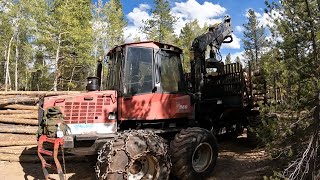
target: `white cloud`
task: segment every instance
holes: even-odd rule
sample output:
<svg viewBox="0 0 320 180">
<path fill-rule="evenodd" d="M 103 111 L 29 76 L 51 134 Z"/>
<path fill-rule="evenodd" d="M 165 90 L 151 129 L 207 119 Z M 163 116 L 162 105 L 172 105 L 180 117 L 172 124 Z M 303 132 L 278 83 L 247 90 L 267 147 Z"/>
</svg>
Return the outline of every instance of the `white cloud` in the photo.
<svg viewBox="0 0 320 180">
<path fill-rule="evenodd" d="M 139 27 L 143 25 L 143 20 L 149 19 L 150 17 L 148 13 L 146 12 L 149 8 L 150 10 L 150 6 L 146 4 L 140 4 L 138 8 L 134 8 L 132 12 L 128 13 L 127 17 L 130 23 L 131 22 L 132 22 L 134 26 Z"/>
<path fill-rule="evenodd" d="M 232 33 L 233 41 L 230 43 L 223 43 L 221 48 L 224 49 L 228 49 L 226 48 L 233 49 L 240 49 L 240 43 L 241 39 L 237 37 L 234 33 Z"/>
<path fill-rule="evenodd" d="M 243 32 L 245 30 L 243 26 L 236 26 L 236 28 L 235 28 L 237 32 Z"/>
<path fill-rule="evenodd" d="M 204 2 L 203 4 L 199 4 L 196 0 L 187 0 L 189 1 L 179 3 L 177 2 L 175 3 L 175 7 L 172 8 L 172 12 L 175 14 L 181 14 L 182 18 L 188 20 L 196 19 L 201 20 L 206 20 L 223 15 L 225 13 L 226 9 L 218 4 L 214 4 L 210 2 Z"/>
<path fill-rule="evenodd" d="M 125 35 L 124 35 L 127 42 L 132 42 L 134 37 L 140 37 L 141 40 L 145 40 L 146 39 L 145 35 L 140 32 L 140 27 L 144 26 L 143 21 L 144 21 L 150 18 L 150 16 L 148 12 L 147 12 L 151 7 L 147 4 L 140 4 L 139 7 L 135 7 L 132 12 L 128 13 L 127 16 L 129 23 L 128 27 L 125 28 Z"/>
<path fill-rule="evenodd" d="M 210 24 L 214 24 L 220 20 L 225 15 L 226 9 L 220 5 L 205 1 L 202 5 L 195 0 L 188 0 L 185 2 L 175 2 L 171 10 L 171 14 L 179 18 L 174 28 L 175 35 L 179 35 L 181 30 L 187 22 L 193 21 L 193 20 L 197 19 L 199 23 L 200 27 L 203 27 L 205 23 Z M 151 16 L 148 11 L 152 8 L 147 4 L 140 4 L 139 7 L 134 8 L 131 13 L 126 14 L 130 25 L 126 28 L 125 33 L 126 41 L 128 42 L 132 41 L 134 37 L 139 37 L 143 40 L 145 40 L 145 36 L 138 29 L 143 26 L 143 20 L 148 20 Z"/>
<path fill-rule="evenodd" d="M 257 15 L 258 20 L 262 26 L 263 25 L 265 27 L 267 26 L 272 27 L 274 26 L 274 22 L 273 21 L 267 13 L 259 14 L 261 13 L 256 13 Z"/>
<path fill-rule="evenodd" d="M 273 19 L 281 17 L 279 12 L 274 10 L 272 10 L 270 14 L 271 14 L 271 16 L 267 13 L 264 12 L 264 13 L 255 12 L 256 18 L 257 16 L 257 20 L 261 23 L 259 24 L 265 27 L 269 26 L 270 27 L 274 27 L 275 25 L 274 21 L 273 20 Z M 245 17 L 249 17 L 248 9 L 246 12 Z"/>
<path fill-rule="evenodd" d="M 177 23 L 175 27 L 175 32 L 177 35 L 181 33 L 179 32 L 186 23 L 196 19 L 198 20 L 200 27 L 203 27 L 205 23 L 210 24 L 214 24 L 220 20 L 223 15 L 225 15 L 226 9 L 220 5 L 205 1 L 202 5 L 195 0 L 188 0 L 185 2 L 175 2 L 174 6 L 171 10 L 171 14 L 179 18 Z"/>
</svg>

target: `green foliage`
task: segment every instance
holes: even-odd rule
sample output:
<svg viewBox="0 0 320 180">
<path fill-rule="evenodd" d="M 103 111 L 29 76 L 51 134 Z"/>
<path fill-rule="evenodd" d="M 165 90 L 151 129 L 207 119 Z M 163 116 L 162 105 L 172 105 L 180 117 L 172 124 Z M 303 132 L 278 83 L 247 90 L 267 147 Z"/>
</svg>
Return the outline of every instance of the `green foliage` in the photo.
<svg viewBox="0 0 320 180">
<path fill-rule="evenodd" d="M 268 52 L 263 58 L 264 63 L 263 67 L 266 73 L 267 81 L 275 100 L 278 99 L 289 108 L 292 110 L 296 110 L 301 111 L 312 106 L 310 103 L 314 97 L 316 93 L 320 91 L 319 86 L 319 72 L 316 68 L 320 66 L 318 54 L 319 50 L 315 45 L 316 37 L 312 35 L 319 33 L 320 24 L 311 23 L 316 21 L 316 19 L 319 19 L 319 11 L 317 8 L 315 0 L 304 0 L 292 1 L 286 0 L 279 3 L 267 4 L 269 9 L 268 13 L 272 15 L 274 11 L 280 12 L 281 18 L 275 18 L 275 27 L 271 28 L 272 36 L 272 42 L 270 48 L 274 49 Z M 275 96 L 276 92 L 280 95 L 279 98 Z M 282 39 L 279 41 L 279 36 Z"/>
<path fill-rule="evenodd" d="M 151 11 L 152 16 L 151 19 L 144 21 L 145 25 L 141 28 L 141 31 L 147 35 L 147 39 L 166 43 L 173 44 L 174 43 L 176 38 L 174 34 L 174 30 L 173 25 L 177 22 L 177 18 L 170 14 L 170 10 L 169 1 L 167 0 L 154 0 L 155 9 Z"/>
<path fill-rule="evenodd" d="M 206 24 L 202 29 L 199 25 L 198 21 L 196 20 L 195 20 L 185 24 L 185 25 L 181 30 L 177 43 L 177 45 L 183 49 L 184 58 L 183 67 L 185 72 L 190 72 L 190 48 L 193 40 L 198 36 L 206 32 L 208 28 Z"/>
<path fill-rule="evenodd" d="M 50 90 L 53 79 L 57 80 L 58 89 L 65 90 L 66 85 L 70 80 L 70 74 L 67 73 L 69 69 L 79 66 L 85 66 L 80 73 L 86 75 L 93 71 L 94 63 L 91 55 L 93 42 L 92 43 L 93 33 L 91 23 L 91 4 L 89 0 L 66 1 L 58 1 L 60 0 L 50 1 L 41 0 L 37 1 L 29 1 L 30 15 L 35 23 L 35 30 L 31 36 L 35 39 L 31 43 L 40 48 L 35 52 L 45 54 L 40 61 L 43 61 L 41 68 L 34 66 L 36 74 L 33 73 L 33 76 L 37 76 L 40 71 L 46 75 L 36 77 L 38 84 L 38 90 Z M 52 76 L 48 74 L 53 65 L 54 78 L 47 78 Z M 83 89 L 83 83 L 81 83 L 74 89 Z M 85 81 L 85 77 L 74 76 L 81 79 L 75 79 L 81 81 Z M 50 83 L 38 83 L 41 81 L 47 82 L 48 79 Z"/>
<path fill-rule="evenodd" d="M 247 38 L 254 37 L 255 31 L 257 36 L 264 31 L 259 25 L 253 11 L 249 12 L 249 21 L 245 26 L 246 30 L 244 34 L 245 38 L 244 43 L 247 58 L 251 61 L 255 61 L 261 71 L 266 82 L 269 99 L 269 104 L 262 106 L 262 126 L 258 131 L 258 135 L 263 141 L 267 143 L 267 148 L 271 153 L 271 157 L 277 161 L 282 170 L 289 162 L 296 159 L 297 157 L 305 147 L 305 143 L 313 131 L 314 127 L 313 107 L 316 94 L 320 92 L 319 84 L 320 80 L 319 44 L 319 34 L 320 30 L 319 17 L 320 17 L 318 5 L 316 0 L 284 0 L 271 3 L 266 3 L 267 7 L 266 12 L 274 19 L 274 26 L 269 27 L 271 34 L 267 44 L 263 46 L 260 43 L 260 47 L 268 47 L 264 54 L 259 53 L 261 49 L 257 51 L 255 38 Z M 273 176 L 269 177 L 264 177 L 264 179 L 284 179 L 282 172 L 275 172 Z M 259 36 L 264 40 L 265 36 Z"/>
<path fill-rule="evenodd" d="M 86 77 L 94 74 L 96 60 L 105 55 L 110 48 L 116 45 L 124 42 L 123 33 L 123 28 L 127 25 L 122 10 L 122 6 L 119 0 L 110 0 L 104 4 L 102 0 L 99 0 L 93 7 L 90 0 L 76 0 L 72 1 L 58 0 L 22 0 L 16 1 L 12 0 L 4 1 L 0 1 L 0 51 L 2 55 L 0 57 L 0 77 L 1 83 L 5 83 L 6 62 L 9 58 L 8 69 L 7 84 L 13 88 L 15 74 L 17 74 L 17 88 L 21 90 L 83 90 L 86 83 Z"/>
<path fill-rule="evenodd" d="M 232 54 L 228 53 L 225 60 L 225 64 L 231 64 L 232 63 L 231 59 L 231 55 Z"/>
<path fill-rule="evenodd" d="M 254 62 L 257 64 L 261 51 L 266 44 L 265 35 L 265 29 L 262 25 L 258 24 L 260 23 L 257 19 L 255 12 L 251 9 L 249 9 L 248 12 L 248 21 L 247 23 L 243 25 L 245 29 L 244 34 L 244 38 L 242 39 L 244 46 L 245 51 L 245 55 L 249 61 Z"/>
<path fill-rule="evenodd" d="M 110 48 L 114 47 L 115 45 L 119 45 L 123 43 L 124 43 L 123 30 L 127 23 L 124 17 L 123 11 L 122 10 L 122 6 L 120 0 L 110 0 L 110 1 L 106 3 L 104 10 L 106 17 L 106 23 L 108 24 L 106 30 L 107 36 L 107 42 Z"/>
</svg>

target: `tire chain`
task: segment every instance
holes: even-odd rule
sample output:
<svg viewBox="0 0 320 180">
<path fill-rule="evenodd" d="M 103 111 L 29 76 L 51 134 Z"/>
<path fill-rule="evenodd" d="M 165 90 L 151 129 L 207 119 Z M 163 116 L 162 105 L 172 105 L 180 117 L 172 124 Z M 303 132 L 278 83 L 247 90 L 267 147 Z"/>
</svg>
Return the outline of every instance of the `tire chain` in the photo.
<svg viewBox="0 0 320 180">
<path fill-rule="evenodd" d="M 108 174 L 122 174 L 125 179 L 128 179 L 128 175 L 129 167 L 131 167 L 136 160 L 150 153 L 155 157 L 168 154 L 168 146 L 165 140 L 152 132 L 153 131 L 141 130 L 129 130 L 118 133 L 113 139 L 107 141 L 104 145 L 98 152 L 97 165 L 98 163 L 102 164 L 106 163 L 107 165 L 106 172 L 102 172 L 98 165 L 95 166 L 95 168 L 97 179 L 107 179 Z M 131 156 L 127 149 L 127 145 L 129 138 L 136 136 L 144 140 L 147 145 L 147 149 L 142 153 L 135 157 Z M 110 166 L 112 162 L 112 154 L 115 154 L 109 152 L 117 152 L 120 151 L 124 151 L 128 158 L 128 163 L 124 171 L 118 170 L 113 170 Z M 114 142 L 119 139 L 124 139 L 124 145 L 120 148 L 116 150 L 113 149 Z M 171 160 L 169 156 L 165 156 L 165 161 L 167 161 L 166 165 L 168 170 L 170 170 L 172 166 Z M 157 172 L 159 171 L 159 167 L 157 166 Z M 148 148 L 154 148 L 153 150 Z M 166 147 L 161 147 L 163 145 Z"/>
</svg>

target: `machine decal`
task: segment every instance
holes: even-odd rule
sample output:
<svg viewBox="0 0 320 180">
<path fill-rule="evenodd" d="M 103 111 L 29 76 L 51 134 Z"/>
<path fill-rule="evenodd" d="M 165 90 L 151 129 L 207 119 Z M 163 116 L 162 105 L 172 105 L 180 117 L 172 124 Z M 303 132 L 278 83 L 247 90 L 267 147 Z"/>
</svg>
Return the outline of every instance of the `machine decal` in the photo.
<svg viewBox="0 0 320 180">
<path fill-rule="evenodd" d="M 113 123 L 99 123 L 81 124 L 68 124 L 69 127 L 72 135 L 83 134 L 100 134 L 111 133 L 115 133 L 117 130 L 117 123 L 111 122 Z"/>
</svg>

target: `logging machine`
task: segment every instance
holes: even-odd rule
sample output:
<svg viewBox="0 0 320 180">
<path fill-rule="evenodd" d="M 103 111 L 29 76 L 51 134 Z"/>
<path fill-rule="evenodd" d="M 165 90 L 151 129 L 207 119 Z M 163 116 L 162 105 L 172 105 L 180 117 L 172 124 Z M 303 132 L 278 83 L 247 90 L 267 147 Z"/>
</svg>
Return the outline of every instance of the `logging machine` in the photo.
<svg viewBox="0 0 320 180">
<path fill-rule="evenodd" d="M 151 41 L 123 44 L 112 49 L 108 54 L 108 72 L 106 76 L 102 74 L 102 63 L 98 62 L 97 77 L 88 77 L 87 92 L 81 94 L 44 97 L 41 102 L 41 107 L 39 111 L 39 124 L 43 131 L 39 135 L 40 144 L 47 142 L 55 144 L 54 153 L 46 152 L 41 145 L 38 153 L 56 156 L 59 147 L 70 153 L 78 155 L 97 155 L 97 162 L 95 168 L 97 179 L 130 179 L 134 180 L 147 179 L 168 179 L 170 174 L 179 179 L 202 179 L 207 177 L 212 173 L 216 163 L 218 152 L 216 136 L 221 133 L 230 133 L 236 136 L 249 124 L 248 119 L 258 114 L 253 109 L 255 103 L 249 90 L 250 79 L 244 76 L 242 65 L 238 63 L 224 65 L 221 61 L 219 50 L 222 44 L 232 42 L 232 28 L 229 15 L 223 21 L 209 28 L 208 32 L 194 39 L 191 47 L 192 55 L 190 74 L 184 74 L 182 66 L 182 50 L 175 46 L 164 43 Z M 59 133 L 48 135 L 48 123 L 53 121 Z M 63 180 L 63 172 L 58 159 L 56 163 Z M 42 160 L 42 164 L 45 170 L 46 162 Z M 44 170 L 47 179 L 48 173 Z"/>
</svg>

